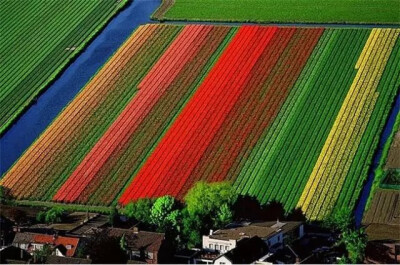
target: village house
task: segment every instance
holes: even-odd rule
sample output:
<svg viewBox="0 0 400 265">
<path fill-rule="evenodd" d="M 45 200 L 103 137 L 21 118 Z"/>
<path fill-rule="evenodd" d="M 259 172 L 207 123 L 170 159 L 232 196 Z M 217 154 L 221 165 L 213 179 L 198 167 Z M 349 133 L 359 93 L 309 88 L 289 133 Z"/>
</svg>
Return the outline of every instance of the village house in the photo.
<svg viewBox="0 0 400 265">
<path fill-rule="evenodd" d="M 275 222 L 247 222 L 233 223 L 222 229 L 215 231 L 211 230 L 209 235 L 203 236 L 202 245 L 202 252 L 194 259 L 194 263 L 219 264 L 229 264 L 237 262 L 237 257 L 242 257 L 244 263 L 251 263 L 268 254 L 283 248 L 285 244 L 289 243 L 304 236 L 304 226 L 302 222 L 280 222 L 279 220 Z M 250 249 L 254 250 L 255 252 L 241 250 L 248 249 L 248 245 L 254 245 Z M 263 244 L 259 244 L 260 240 Z M 236 253 L 243 253 L 239 255 Z"/>
<path fill-rule="evenodd" d="M 28 253 L 32 253 L 36 250 L 41 250 L 46 244 L 52 247 L 54 251 L 54 255 L 58 256 L 67 257 L 73 257 L 80 243 L 80 239 L 75 237 L 70 237 L 54 235 L 41 234 L 26 232 L 17 232 L 13 241 L 12 245 L 20 248 L 27 251 Z"/>
<path fill-rule="evenodd" d="M 211 251 L 217 251 L 220 253 L 224 253 L 229 251 L 236 247 L 238 242 L 244 238 L 250 238 L 256 236 L 260 237 L 267 245 L 272 250 L 282 248 L 284 243 L 288 240 L 294 240 L 303 237 L 304 233 L 304 227 L 302 222 L 282 222 L 278 221 L 276 222 L 248 222 L 234 223 L 227 226 L 226 228 L 215 231 L 216 232 L 210 231 L 209 235 L 203 237 L 203 242 L 202 246 L 204 250 Z"/>
<path fill-rule="evenodd" d="M 108 235 L 112 237 L 116 237 L 120 239 L 124 237 L 126 244 L 127 253 L 130 261 L 139 261 L 151 264 L 161 263 L 168 254 L 167 245 L 165 241 L 165 237 L 164 233 L 160 233 L 144 231 L 140 231 L 136 226 L 132 229 L 110 228 L 106 231 L 108 231 Z"/>
</svg>

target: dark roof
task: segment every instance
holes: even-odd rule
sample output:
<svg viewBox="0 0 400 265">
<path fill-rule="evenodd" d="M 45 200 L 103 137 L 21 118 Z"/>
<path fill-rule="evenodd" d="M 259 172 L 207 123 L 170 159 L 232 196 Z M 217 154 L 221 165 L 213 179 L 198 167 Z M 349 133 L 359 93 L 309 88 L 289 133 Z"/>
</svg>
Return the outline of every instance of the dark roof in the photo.
<svg viewBox="0 0 400 265">
<path fill-rule="evenodd" d="M 78 228 L 84 225 L 88 222 L 89 222 L 90 224 L 91 220 L 96 219 L 99 214 L 82 212 L 74 212 L 70 214 L 68 214 L 64 219 L 63 217 L 63 222 L 54 224 L 48 225 L 48 228 L 51 228 L 55 230 L 64 231 L 70 231 Z"/>
<path fill-rule="evenodd" d="M 69 232 L 70 234 L 77 235 L 89 235 L 94 233 L 92 232 L 98 228 L 104 227 L 108 222 L 108 217 L 104 215 L 97 215 L 97 216 L 91 219 L 87 222 L 82 225 L 79 226 Z"/>
<path fill-rule="evenodd" d="M 165 235 L 162 233 L 151 232 L 145 231 L 141 231 L 135 232 L 134 230 L 128 229 L 112 228 L 108 228 L 108 236 L 116 237 L 120 238 L 125 235 L 126 242 L 129 249 L 134 250 L 140 250 L 155 251 L 159 251 L 163 242 Z"/>
<path fill-rule="evenodd" d="M 10 261 L 22 263 L 26 263 L 31 257 L 31 255 L 26 251 L 20 248 L 13 246 L 9 246 L 0 250 L 0 264 L 3 264 L 10 263 Z"/>
<path fill-rule="evenodd" d="M 178 251 L 177 251 L 174 256 L 177 257 L 187 258 L 191 258 L 195 256 L 195 255 L 199 253 L 199 250 L 187 249 L 183 249 Z"/>
<path fill-rule="evenodd" d="M 265 255 L 268 251 L 268 247 L 261 238 L 256 236 L 249 239 L 244 239 L 238 242 L 237 247 L 231 250 L 220 256 L 223 256 L 230 260 L 234 264 L 249 264 L 259 259 Z"/>
<path fill-rule="evenodd" d="M 25 244 L 32 243 L 36 234 L 31 233 L 19 232 L 20 233 L 16 233 L 14 238 L 13 243 L 20 244 Z"/>
<path fill-rule="evenodd" d="M 208 237 L 221 240 L 235 240 L 239 241 L 243 238 L 250 238 L 256 236 L 264 239 L 272 236 L 277 233 L 281 232 L 285 233 L 294 229 L 300 226 L 303 222 L 280 222 L 275 221 L 271 222 L 252 222 L 254 223 L 247 222 L 231 224 L 224 229 L 217 230 L 213 234 Z"/>
<path fill-rule="evenodd" d="M 89 259 L 74 258 L 68 257 L 63 257 L 51 255 L 51 256 L 48 257 L 46 261 L 46 264 L 90 264 L 93 262 Z"/>
<path fill-rule="evenodd" d="M 252 222 L 251 225 L 253 226 L 270 227 L 279 230 L 279 229 L 284 233 L 286 233 L 295 229 L 301 225 L 303 224 L 303 222 L 293 221 L 282 221 L 284 222 L 276 221 L 269 221 L 267 222 Z"/>
</svg>

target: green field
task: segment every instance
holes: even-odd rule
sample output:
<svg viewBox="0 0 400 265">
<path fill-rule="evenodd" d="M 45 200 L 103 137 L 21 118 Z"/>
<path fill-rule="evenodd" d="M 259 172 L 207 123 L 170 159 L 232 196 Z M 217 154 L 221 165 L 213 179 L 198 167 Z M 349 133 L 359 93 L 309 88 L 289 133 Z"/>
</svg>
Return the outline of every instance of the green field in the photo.
<svg viewBox="0 0 400 265">
<path fill-rule="evenodd" d="M 400 0 L 300 0 L 200 0 L 175 0 L 175 2 L 168 10 L 165 6 L 160 8 L 164 12 L 157 12 L 153 15 L 159 19 L 172 20 L 189 20 L 212 21 L 263 22 L 302 22 L 309 23 L 313 22 L 318 23 L 345 23 L 396 24 L 400 22 Z M 167 5 L 171 5 L 169 0 L 163 0 Z M 164 13 L 163 17 L 160 13 Z"/>
<path fill-rule="evenodd" d="M 4 132 L 15 120 L 27 106 L 33 102 L 38 95 L 64 68 L 73 57 L 77 55 L 87 43 L 110 19 L 128 1 L 102 0 L 104 1 L 74 0 L 69 1 L 59 0 L 46 1 L 38 0 L 21 1 L 15 0 L 2 0 L 0 4 L 0 26 L 1 30 L 0 51 L 1 56 L 0 73 L 0 135 Z"/>
</svg>

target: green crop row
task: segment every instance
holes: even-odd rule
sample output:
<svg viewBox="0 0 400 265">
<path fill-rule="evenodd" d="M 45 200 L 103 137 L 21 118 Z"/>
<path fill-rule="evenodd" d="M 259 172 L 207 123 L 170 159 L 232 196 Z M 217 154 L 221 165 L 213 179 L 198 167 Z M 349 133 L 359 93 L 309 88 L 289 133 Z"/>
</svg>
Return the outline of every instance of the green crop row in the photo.
<svg viewBox="0 0 400 265">
<path fill-rule="evenodd" d="M 0 44 L 0 52 L 4 55 L 0 70 L 0 82 L 2 89 L 0 93 L 0 135 L 6 130 L 27 106 L 29 106 L 32 102 L 68 64 L 117 12 L 125 5 L 127 1 L 116 2 L 111 0 L 101 1 L 91 1 L 77 0 L 65 2 L 60 0 L 40 2 L 35 1 L 1 1 L 0 6 L 2 21 L 0 26 L 6 33 Z"/>
</svg>

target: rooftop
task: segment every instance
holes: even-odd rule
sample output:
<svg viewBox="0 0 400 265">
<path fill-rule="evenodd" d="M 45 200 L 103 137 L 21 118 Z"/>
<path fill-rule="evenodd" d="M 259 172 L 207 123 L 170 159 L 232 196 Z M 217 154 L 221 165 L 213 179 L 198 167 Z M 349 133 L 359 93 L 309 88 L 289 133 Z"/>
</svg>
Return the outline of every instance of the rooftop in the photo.
<svg viewBox="0 0 400 265">
<path fill-rule="evenodd" d="M 223 255 L 233 263 L 236 264 L 249 264 L 257 260 L 262 257 L 268 252 L 268 248 L 266 244 L 265 244 L 263 240 L 256 236 L 249 239 L 242 240 L 238 243 L 237 247 L 229 251 Z"/>
<path fill-rule="evenodd" d="M 108 235 L 114 237 L 121 237 L 125 235 L 126 242 L 128 248 L 134 250 L 145 249 L 148 251 L 157 251 L 160 249 L 165 236 L 163 233 L 150 232 L 146 231 L 138 231 L 136 232 L 132 229 L 108 228 Z"/>
<path fill-rule="evenodd" d="M 267 238 L 281 231 L 285 233 L 294 229 L 298 227 L 303 223 L 300 222 L 254 222 L 252 223 L 246 222 L 230 224 L 227 228 L 218 230 L 208 237 L 215 239 L 224 240 L 236 240 L 238 241 L 244 238 L 250 238 L 256 236 L 263 238 Z"/>
<path fill-rule="evenodd" d="M 79 238 L 61 236 L 57 236 L 44 234 L 40 234 L 25 232 L 18 232 L 20 233 L 16 233 L 13 243 L 24 244 L 34 243 L 41 244 L 47 244 L 55 246 L 63 245 L 66 249 L 66 256 L 71 257 L 75 254 L 76 249 L 79 243 Z"/>
</svg>

